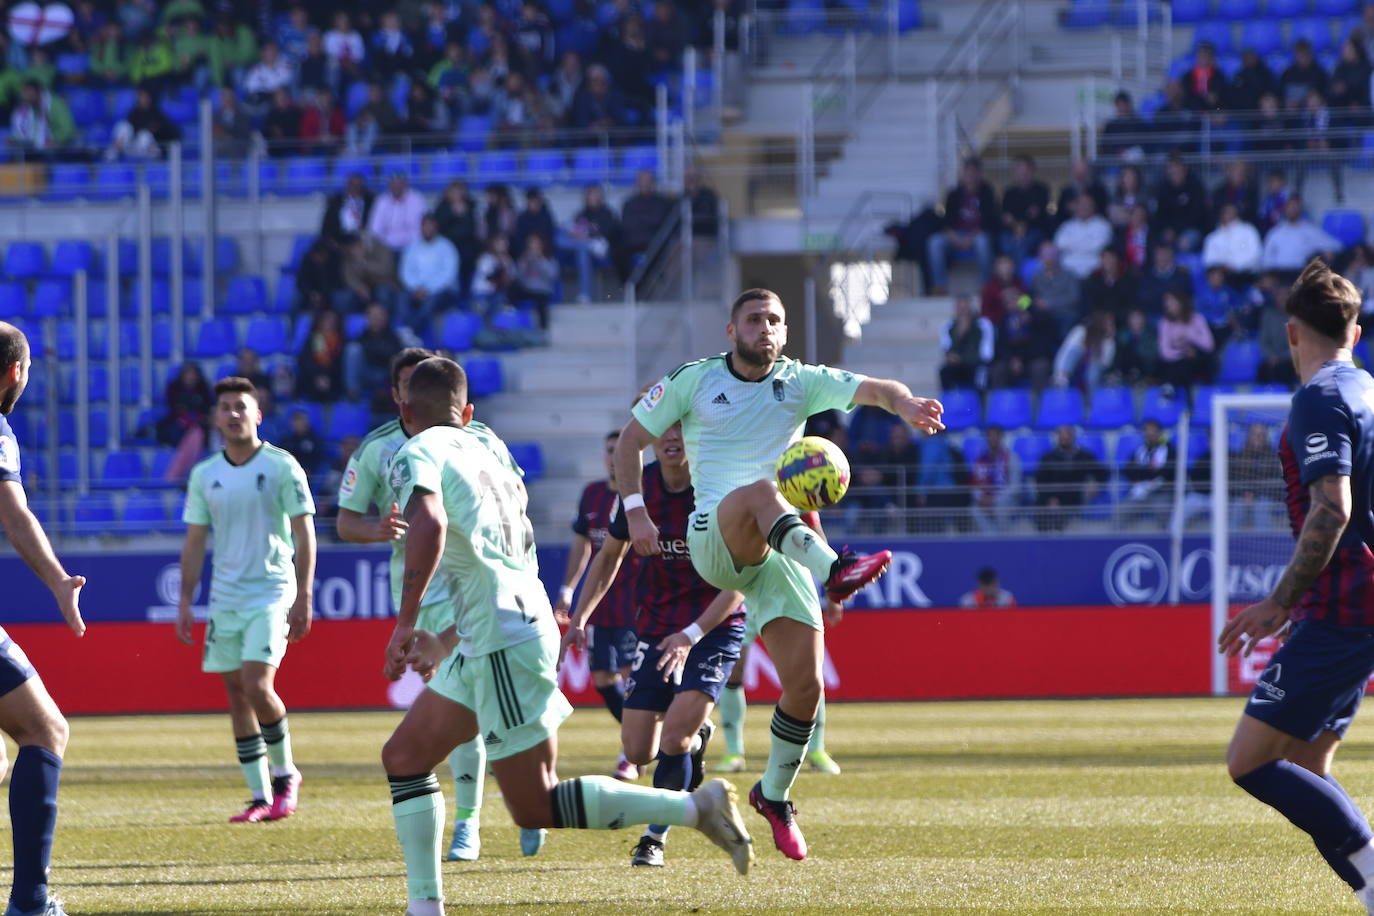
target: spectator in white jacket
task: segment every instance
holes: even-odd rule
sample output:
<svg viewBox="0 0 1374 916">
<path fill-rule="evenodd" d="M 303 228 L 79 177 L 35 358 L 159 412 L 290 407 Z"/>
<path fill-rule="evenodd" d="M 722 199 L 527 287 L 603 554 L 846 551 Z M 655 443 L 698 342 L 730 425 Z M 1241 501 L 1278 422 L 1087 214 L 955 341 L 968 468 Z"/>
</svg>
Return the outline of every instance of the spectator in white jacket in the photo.
<svg viewBox="0 0 1374 916">
<path fill-rule="evenodd" d="M 1263 246 L 1258 230 L 1251 224 L 1239 218 L 1239 211 L 1235 204 L 1227 203 L 1222 206 L 1217 227 L 1205 237 L 1203 249 L 1203 262 L 1206 267 L 1220 266 L 1227 270 L 1233 282 L 1249 283 L 1260 268 Z"/>
<path fill-rule="evenodd" d="M 1293 194 L 1284 205 L 1284 219 L 1270 230 L 1264 241 L 1262 263 L 1263 269 L 1279 271 L 1285 282 L 1294 278 L 1314 255 L 1323 254 L 1329 257 L 1341 249 L 1341 242 L 1304 217 L 1302 198 Z"/>
<path fill-rule="evenodd" d="M 426 210 L 425 202 L 420 194 L 409 187 L 407 178 L 400 173 L 390 176 L 387 193 L 376 198 L 368 220 L 368 230 L 398 254 L 421 235 L 421 222 Z"/>
<path fill-rule="evenodd" d="M 422 217 L 420 237 L 405 247 L 400 264 L 400 279 L 406 295 L 403 301 L 404 312 L 400 321 L 418 334 L 429 327 L 437 311 L 451 305 L 458 291 L 459 255 L 453 243 L 438 233 L 438 221 L 433 215 L 427 214 Z"/>
<path fill-rule="evenodd" d="M 1112 242 L 1112 229 L 1110 223 L 1096 212 L 1096 205 L 1091 194 L 1079 194 L 1073 202 L 1074 216 L 1061 225 L 1055 235 L 1054 242 L 1060 253 L 1060 259 L 1065 269 L 1082 279 L 1086 279 L 1099 264 L 1101 251 Z"/>
</svg>

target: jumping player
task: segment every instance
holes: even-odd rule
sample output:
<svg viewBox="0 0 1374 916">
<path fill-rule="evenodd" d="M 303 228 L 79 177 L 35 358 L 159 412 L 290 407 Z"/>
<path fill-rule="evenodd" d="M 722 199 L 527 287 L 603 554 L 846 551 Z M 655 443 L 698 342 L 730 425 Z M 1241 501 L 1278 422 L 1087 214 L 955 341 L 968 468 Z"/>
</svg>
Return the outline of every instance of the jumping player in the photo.
<svg viewBox="0 0 1374 916">
<path fill-rule="evenodd" d="M 432 677 L 383 748 L 382 760 L 391 787 L 395 824 L 406 862 L 410 916 L 439 916 L 443 911 L 439 856 L 443 827 L 443 796 L 431 769 L 455 747 L 483 733 L 491 766 L 513 819 L 521 828 L 569 827 L 611 829 L 650 822 L 694 826 L 729 853 L 741 874 L 748 871 L 753 851 L 727 782 L 714 779 L 691 794 L 646 788 L 595 775 L 561 782 L 556 775 L 556 731 L 571 709 L 557 686 L 555 667 L 560 639 L 538 571 L 525 491 L 518 465 L 462 430 L 473 419 L 464 370 L 450 359 L 432 358 L 415 366 L 401 409 L 402 420 L 413 437 L 394 455 L 389 473 L 408 524 L 401 607 L 386 654 L 388 675 L 398 676 L 406 665 Z M 457 624 L 437 636 L 415 628 L 420 603 L 435 572 L 448 578 L 454 590 Z"/>
<path fill-rule="evenodd" d="M 593 614 L 594 623 L 586 629 L 590 671 L 594 685 L 612 716 L 621 723 L 626 683 L 635 654 L 635 584 L 638 559 L 632 556 L 623 565 Z M 577 516 L 572 525 L 574 536 L 558 597 L 554 605 L 555 618 L 561 621 L 570 609 L 574 591 L 589 561 L 597 556 L 606 538 L 610 519 L 618 499 L 614 478 L 613 458 L 616 442 L 620 434 L 618 430 L 607 434 L 603 453 L 608 478 L 587 484 L 582 493 Z M 634 780 L 643 774 L 622 752 L 613 773 L 616 778 Z"/>
<path fill-rule="evenodd" d="M 803 364 L 781 355 L 788 336 L 783 303 L 774 292 L 755 288 L 741 293 L 732 304 L 727 332 L 733 351 L 682 365 L 649 390 L 634 408 L 616 448 L 616 475 L 634 547 L 644 557 L 661 552 L 657 529 L 643 502 L 641 449 L 681 419 L 697 502 L 687 540 L 693 564 L 704 579 L 719 588 L 743 591 L 746 605 L 770 649 L 783 689 L 772 719 L 772 747 L 763 779 L 750 792 L 750 804 L 769 821 L 777 847 L 790 858 L 804 859 L 807 847 L 788 796 L 812 733 L 822 689 L 823 636 L 820 610 L 812 575 L 823 580 L 829 597 L 840 602 L 879 577 L 891 561 L 888 550 L 869 556 L 835 552 L 807 526 L 776 490 L 773 467 L 777 456 L 799 436 L 807 416 L 828 409 L 850 409 L 859 404 L 880 406 L 921 430 L 938 432 L 943 408 L 937 401 L 915 397 L 901 382 L 871 379 L 835 369 Z"/>
<path fill-rule="evenodd" d="M 213 573 L 201 670 L 223 676 L 240 763 L 253 797 L 244 811 L 229 818 L 231 823 L 252 823 L 289 817 L 297 808 L 301 775 L 294 765 L 285 707 L 273 685 L 288 645 L 305 637 L 310 630 L 315 557 L 314 506 L 304 471 L 289 453 L 258 438 L 262 416 L 251 380 L 231 376 L 215 383 L 215 424 L 224 439 L 224 450 L 198 463 L 191 471 L 182 521 L 188 524 L 180 561 L 181 585 L 176 631 L 182 643 L 193 645 L 191 605 L 200 582 L 210 532 L 215 534 Z"/>
<path fill-rule="evenodd" d="M 1250 652 L 1254 643 L 1292 624 L 1291 634 L 1259 677 L 1227 751 L 1227 768 L 1236 784 L 1307 832 L 1332 869 L 1350 885 L 1369 913 L 1374 914 L 1374 835 L 1357 805 L 1330 773 L 1331 763 L 1374 671 L 1374 609 L 1369 592 L 1374 560 L 1374 379 L 1353 364 L 1352 349 L 1360 337 L 1361 294 L 1357 288 L 1314 259 L 1297 279 L 1287 303 L 1289 348 L 1302 385 L 1294 396 L 1279 451 L 1287 492 L 1286 500 L 1297 541 L 1293 555 L 1269 598 L 1244 609 L 1221 630 L 1218 648 L 1228 656 Z"/>
<path fill-rule="evenodd" d="M 398 506 L 399 494 L 391 490 L 388 470 L 391 458 L 410 436 L 399 417 L 378 427 L 365 437 L 350 460 L 340 485 L 337 529 L 342 539 L 357 543 L 391 543 L 390 581 L 394 606 L 400 607 L 406 523 Z M 486 774 L 486 750 L 480 735 L 454 749 L 448 760 L 454 783 L 455 809 L 453 833 L 447 855 L 449 861 L 474 861 L 480 856 L 480 814 Z M 423 597 L 417 627 L 437 634 L 454 623 L 454 604 L 445 580 L 435 579 Z M 403 349 L 390 361 L 391 396 L 399 409 L 414 365 L 434 355 L 431 351 L 415 347 Z M 544 831 L 521 831 L 520 844 L 524 856 L 536 855 L 543 846 Z M 487 428 L 475 421 L 466 428 L 472 433 L 483 433 Z M 378 518 L 364 517 L 373 504 L 379 508 Z M 391 510 L 383 517 L 380 510 L 389 506 Z"/>
<path fill-rule="evenodd" d="M 57 814 L 57 793 L 69 731 L 67 722 L 19 645 L 0 629 L 0 727 L 19 747 L 10 775 L 9 802 L 14 862 L 12 886 L 4 916 L 66 916 L 61 903 L 48 894 L 49 867 Z M 12 413 L 27 384 L 31 362 L 28 341 L 18 328 L 0 321 L 0 526 L 18 554 L 53 594 L 63 618 L 78 638 L 86 629 L 79 610 L 80 591 L 86 583 L 85 577 L 69 575 L 57 558 L 41 525 L 30 509 L 22 483 L 19 446 L 6 418 Z M 0 744 L 0 776 L 7 764 Z"/>
<path fill-rule="evenodd" d="M 632 675 L 628 683 L 621 737 L 626 755 L 637 765 L 657 760 L 653 783 L 658 788 L 693 791 L 702 782 L 704 753 L 715 728 L 708 716 L 739 656 L 745 618 L 739 592 L 717 590 L 703 580 L 691 565 L 686 539 L 694 501 L 680 424 L 674 424 L 653 444 L 659 460 L 646 468 L 643 477 L 645 504 L 658 522 L 662 553 L 641 562 L 636 597 L 639 637 Z M 614 578 L 630 547 L 624 512 L 618 507 L 612 516 L 608 536 L 594 562 L 562 646 L 584 644 L 584 624 Z M 663 867 L 667 826 L 650 825 L 635 848 L 631 865 Z"/>
</svg>

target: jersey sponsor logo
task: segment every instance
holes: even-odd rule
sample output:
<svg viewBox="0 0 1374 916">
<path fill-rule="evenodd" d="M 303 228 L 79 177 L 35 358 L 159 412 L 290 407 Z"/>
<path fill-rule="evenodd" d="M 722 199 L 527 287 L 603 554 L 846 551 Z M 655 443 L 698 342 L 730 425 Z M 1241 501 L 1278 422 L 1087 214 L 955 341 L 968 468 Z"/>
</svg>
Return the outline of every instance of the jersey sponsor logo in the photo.
<svg viewBox="0 0 1374 916">
<path fill-rule="evenodd" d="M 665 386 L 660 382 L 654 385 L 645 395 L 641 400 L 640 404 L 646 412 L 652 412 L 662 399 L 665 392 Z"/>
<path fill-rule="evenodd" d="M 785 382 L 781 379 L 774 379 L 772 382 L 772 392 L 776 401 L 781 402 L 784 400 L 784 392 Z"/>
<path fill-rule="evenodd" d="M 1286 697 L 1286 691 L 1277 685 L 1281 677 L 1282 663 L 1273 663 L 1262 672 L 1255 685 L 1254 691 L 1250 703 L 1265 705 L 1280 702 Z"/>
<path fill-rule="evenodd" d="M 1304 460 L 1303 464 L 1306 466 L 1318 461 L 1335 458 L 1339 456 L 1335 450 L 1327 450 L 1313 454 L 1309 454 Z M 1325 437 L 1322 437 L 1324 445 Z"/>
<path fill-rule="evenodd" d="M 1321 433 L 1312 433 L 1306 437 L 1306 447 L 1309 454 L 1321 452 L 1326 450 L 1328 442 L 1327 437 Z"/>
<path fill-rule="evenodd" d="M 356 489 L 357 479 L 357 473 L 355 468 L 350 467 L 346 470 L 340 485 L 340 492 L 345 495 L 352 495 Z"/>
<path fill-rule="evenodd" d="M 727 405 L 731 403 L 724 392 L 720 392 L 710 403 L 714 404 Z"/>
<path fill-rule="evenodd" d="M 660 538 L 659 541 L 661 551 L 665 559 L 684 558 L 689 557 L 689 549 L 685 538 L 678 538 L 672 539 Z"/>
<path fill-rule="evenodd" d="M 499 744 L 503 743 L 501 739 L 494 730 L 488 732 L 485 738 L 485 743 L 490 746 L 491 745 Z"/>
<path fill-rule="evenodd" d="M 20 468 L 17 440 L 11 435 L 2 435 L 0 439 L 0 469 L 12 473 L 18 473 Z"/>
</svg>

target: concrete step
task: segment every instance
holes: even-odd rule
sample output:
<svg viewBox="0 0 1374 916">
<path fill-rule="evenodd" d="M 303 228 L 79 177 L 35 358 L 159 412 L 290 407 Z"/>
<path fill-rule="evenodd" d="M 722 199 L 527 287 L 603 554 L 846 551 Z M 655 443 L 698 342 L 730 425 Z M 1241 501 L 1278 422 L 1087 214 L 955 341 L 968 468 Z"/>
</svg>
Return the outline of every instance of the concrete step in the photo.
<svg viewBox="0 0 1374 916">
<path fill-rule="evenodd" d="M 575 392 L 580 396 L 610 394 L 624 400 L 629 370 L 624 360 L 614 365 L 596 358 L 563 365 L 526 365 L 515 368 L 513 389 L 525 394 L 536 394 L 566 397 L 569 392 Z"/>
<path fill-rule="evenodd" d="M 485 413 L 492 418 L 493 427 L 502 438 L 513 441 L 540 441 L 584 437 L 598 435 L 623 426 L 629 415 L 627 405 L 619 409 L 605 408 L 601 409 L 580 407 L 575 401 L 562 405 L 542 405 L 507 401 L 501 404 L 491 404 Z"/>
</svg>

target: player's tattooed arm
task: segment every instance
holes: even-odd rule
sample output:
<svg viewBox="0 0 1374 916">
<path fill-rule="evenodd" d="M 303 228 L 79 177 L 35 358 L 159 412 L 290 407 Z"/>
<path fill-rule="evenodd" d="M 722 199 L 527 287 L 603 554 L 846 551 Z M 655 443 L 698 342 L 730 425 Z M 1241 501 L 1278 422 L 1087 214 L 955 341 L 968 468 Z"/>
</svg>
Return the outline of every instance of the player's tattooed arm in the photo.
<svg viewBox="0 0 1374 916">
<path fill-rule="evenodd" d="M 397 627 L 413 628 L 417 619 L 422 598 L 439 565 L 444 545 L 447 518 L 442 501 L 438 494 L 416 489 L 407 503 L 404 515 L 409 526 L 406 543 L 401 602 L 398 612 Z"/>
<path fill-rule="evenodd" d="M 1340 539 L 1350 520 L 1352 499 L 1349 476 L 1327 475 L 1309 485 L 1310 507 L 1292 557 L 1272 595 L 1273 601 L 1285 610 L 1291 611 L 1329 563 Z"/>
</svg>

